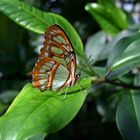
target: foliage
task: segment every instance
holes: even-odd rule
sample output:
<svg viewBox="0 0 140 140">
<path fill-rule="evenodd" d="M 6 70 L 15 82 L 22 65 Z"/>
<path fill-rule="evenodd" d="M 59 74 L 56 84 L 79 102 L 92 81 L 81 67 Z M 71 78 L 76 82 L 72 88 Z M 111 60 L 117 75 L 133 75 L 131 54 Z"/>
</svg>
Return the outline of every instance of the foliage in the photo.
<svg viewBox="0 0 140 140">
<path fill-rule="evenodd" d="M 0 130 L 1 138 L 6 140 L 7 139 L 14 138 L 17 140 L 26 139 L 34 135 L 46 133 L 46 134 L 53 133 L 64 127 L 76 114 L 83 103 L 85 99 L 87 90 L 90 84 L 90 79 L 84 79 L 83 81 L 79 81 L 80 85 L 75 86 L 68 90 L 66 97 L 65 98 L 65 93 L 66 89 L 65 89 L 59 93 L 54 93 L 51 91 L 47 91 L 42 94 L 39 89 L 32 88 L 32 84 L 27 84 L 19 94 L 14 101 L 5 114 L 1 117 L 0 122 Z M 16 124 L 15 126 L 15 122 L 17 122 Z"/>
<path fill-rule="evenodd" d="M 115 35 L 121 31 L 121 30 L 126 29 L 128 25 L 127 26 L 127 21 L 126 16 L 122 10 L 116 7 L 114 3 L 112 2 L 114 1 L 108 0 L 105 2 L 104 2 L 101 0 L 99 0 L 99 3 L 90 3 L 85 6 L 85 10 L 87 10 L 96 20 L 106 33 L 113 35 Z"/>
<path fill-rule="evenodd" d="M 129 95 L 122 95 L 124 96 L 120 102 L 119 103 L 117 110 L 116 119 L 118 127 L 124 138 L 124 139 L 131 140 L 131 139 L 136 140 L 140 139 L 140 134 L 139 130 L 140 126 L 140 122 L 139 107 L 139 99 L 140 97 L 139 92 L 133 91 L 124 91 L 129 93 L 127 94 Z"/>
<path fill-rule="evenodd" d="M 101 116 L 103 122 L 112 121 L 116 122 L 119 131 L 123 139 L 128 140 L 139 140 L 140 136 L 139 127 L 140 114 L 139 114 L 140 68 L 140 46 L 140 35 L 139 31 L 140 25 L 128 20 L 133 18 L 132 17 L 131 13 L 127 14 L 120 8 L 116 7 L 115 3 L 111 0 L 98 0 L 98 3 L 89 3 L 85 4 L 85 9 L 100 26 L 100 30 L 92 35 L 87 35 L 88 38 L 84 48 L 80 37 L 73 27 L 63 16 L 50 12 L 44 12 L 24 2 L 17 0 L 0 0 L 0 10 L 3 15 L 1 15 L 0 32 L 1 30 L 0 38 L 2 39 L 0 42 L 1 49 L 0 56 L 1 58 L 0 63 L 7 63 L 6 66 L 1 65 L 0 79 L 5 74 L 12 81 L 7 84 L 8 78 L 3 80 L 0 97 L 0 110 L 1 114 L 5 111 L 14 98 L 15 99 L 4 115 L 2 115 L 0 119 L 0 138 L 4 140 L 11 139 L 19 140 L 24 139 L 44 139 L 46 135 L 53 133 L 53 134 L 68 124 L 76 115 L 85 101 L 85 107 L 88 103 L 88 98 L 93 101 L 96 105 L 97 114 Z M 64 89 L 60 92 L 53 93 L 52 91 L 46 91 L 42 94 L 38 89 L 34 89 L 30 83 L 24 84 L 30 81 L 26 75 L 32 68 L 34 64 L 36 55 L 33 50 L 28 38 L 38 38 L 39 35 L 26 31 L 28 30 L 39 34 L 43 34 L 47 27 L 52 26 L 50 25 L 57 24 L 62 27 L 70 39 L 76 53 L 78 61 L 77 67 L 82 72 L 81 80 L 74 86 L 68 89 L 66 96 L 64 95 L 67 89 Z M 4 16 L 5 15 L 21 26 L 15 26 L 17 25 L 10 21 Z M 91 114 L 92 122 L 96 122 L 95 118 Z M 6 58 L 3 52 L 8 52 L 9 54 Z M 16 98 L 17 93 L 23 86 L 25 85 Z M 78 26 L 84 27 L 81 22 Z M 19 73 L 21 79 L 16 77 Z M 84 120 L 88 123 L 88 117 Z M 10 24 L 11 28 L 6 28 Z M 72 24 L 76 27 L 78 22 L 76 24 Z M 92 111 L 95 109 L 92 105 Z M 95 25 L 94 21 L 90 21 Z M 90 28 L 88 25 L 86 28 Z"/>
</svg>

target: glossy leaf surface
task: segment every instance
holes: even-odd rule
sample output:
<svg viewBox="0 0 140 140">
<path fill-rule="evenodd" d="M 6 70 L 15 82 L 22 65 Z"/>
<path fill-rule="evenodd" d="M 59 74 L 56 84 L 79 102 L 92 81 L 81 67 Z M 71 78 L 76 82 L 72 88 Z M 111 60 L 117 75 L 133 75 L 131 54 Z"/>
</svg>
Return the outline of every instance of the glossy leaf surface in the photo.
<svg viewBox="0 0 140 140">
<path fill-rule="evenodd" d="M 139 66 L 140 62 L 140 49 L 139 44 L 140 46 L 140 40 L 137 40 L 135 41 L 128 46 L 123 53 L 118 56 L 118 58 L 113 64 L 110 69 L 110 72 L 109 77 L 112 78 L 116 77 L 120 75 L 124 74 L 133 68 L 136 68 L 134 67 Z"/>
<path fill-rule="evenodd" d="M 37 9 L 21 1 L 17 0 L 1 0 L 0 3 L 0 11 L 2 12 L 18 24 L 29 30 L 33 31 L 34 32 L 44 34 L 44 31 L 50 26 L 56 24 L 62 27 L 70 39 L 75 50 L 78 55 L 83 56 L 83 45 L 81 40 L 79 36 L 75 30 L 72 26 L 66 19 L 59 15 L 47 12 L 44 12 Z"/>
<path fill-rule="evenodd" d="M 109 51 L 110 53 L 110 48 L 107 46 L 105 46 L 106 40 L 107 35 L 103 32 L 102 31 L 98 32 L 92 36 L 88 38 L 87 42 L 85 46 L 85 52 L 88 59 L 90 57 L 91 60 L 94 60 L 94 63 L 99 60 L 101 60 L 105 59 L 108 55 Z"/>
<path fill-rule="evenodd" d="M 83 103 L 87 94 L 87 91 L 90 86 L 91 82 L 90 78 L 87 79 L 84 79 L 79 81 L 76 85 L 68 89 L 64 89 L 63 91 L 57 92 L 48 91 L 42 92 L 41 93 L 39 89 L 32 88 L 32 84 L 27 84 L 19 94 L 11 105 L 8 110 L 0 119 L 0 135 L 2 140 L 12 140 L 10 139 L 19 140 L 23 140 L 35 135 L 38 135 L 46 133 L 47 134 L 55 132 L 61 129 L 71 121 L 75 116 L 79 110 Z M 65 94 L 64 96 L 65 92 L 67 92 L 66 95 Z"/>
<path fill-rule="evenodd" d="M 91 15 L 91 16 L 95 18 L 95 19 L 103 30 L 107 33 L 111 35 L 115 35 L 120 31 L 123 29 L 127 28 L 127 23 L 126 16 L 121 9 L 120 9 L 113 5 L 109 4 L 108 5 L 106 1 L 106 5 L 94 3 L 90 3 L 85 6 L 85 10 L 89 12 Z"/>
<path fill-rule="evenodd" d="M 123 36 L 125 37 L 120 38 L 122 39 L 116 38 L 116 40 L 113 40 L 111 44 L 112 45 L 114 46 L 111 52 L 110 53 L 109 57 L 108 58 L 107 66 L 108 68 L 112 66 L 113 64 L 120 56 L 125 50 L 129 45 L 140 38 L 140 33 L 137 32 L 133 33 L 125 32 L 128 34 Z M 120 36 L 122 36 L 122 34 L 117 35 Z"/>
<path fill-rule="evenodd" d="M 125 92 L 125 94 L 122 98 L 122 99 L 119 104 L 117 110 L 116 119 L 118 128 L 121 134 L 125 140 L 139 140 L 140 138 L 140 101 L 139 103 L 140 99 L 140 95 L 139 91 L 138 93 L 127 91 L 127 95 Z"/>
</svg>

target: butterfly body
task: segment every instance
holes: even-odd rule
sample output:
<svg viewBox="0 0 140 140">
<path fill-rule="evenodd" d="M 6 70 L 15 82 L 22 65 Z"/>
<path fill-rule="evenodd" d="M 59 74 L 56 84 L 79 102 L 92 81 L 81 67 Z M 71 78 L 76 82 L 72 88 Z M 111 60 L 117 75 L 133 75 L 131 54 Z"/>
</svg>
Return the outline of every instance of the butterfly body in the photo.
<svg viewBox="0 0 140 140">
<path fill-rule="evenodd" d="M 53 26 L 49 27 L 45 33 L 45 37 L 44 46 L 45 47 L 41 48 L 38 62 L 36 63 L 34 68 L 32 72 L 33 82 L 33 86 L 38 88 L 42 91 L 46 91 L 44 90 L 49 89 L 55 91 L 56 91 L 64 87 L 70 87 L 74 85 L 76 81 L 76 57 L 71 43 L 64 31 L 57 25 L 51 25 Z"/>
</svg>

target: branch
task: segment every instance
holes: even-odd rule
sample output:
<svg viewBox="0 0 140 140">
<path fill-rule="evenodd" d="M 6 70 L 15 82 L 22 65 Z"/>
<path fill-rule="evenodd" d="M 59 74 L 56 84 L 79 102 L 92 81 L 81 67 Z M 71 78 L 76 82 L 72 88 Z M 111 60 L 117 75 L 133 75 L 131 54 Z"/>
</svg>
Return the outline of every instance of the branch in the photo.
<svg viewBox="0 0 140 140">
<path fill-rule="evenodd" d="M 133 84 L 129 84 L 122 82 L 124 83 L 120 82 L 116 82 L 115 80 L 110 80 L 106 78 L 99 78 L 95 77 L 97 78 L 93 77 L 92 78 L 92 82 L 95 83 L 107 83 L 118 86 L 129 89 L 133 89 L 138 90 L 140 89 L 140 86 L 132 85 Z"/>
<path fill-rule="evenodd" d="M 140 88 L 140 86 L 132 85 L 133 84 L 121 83 L 117 82 L 107 79 L 106 78 L 106 82 L 111 84 L 123 87 L 128 89 L 132 89 L 139 90 Z"/>
</svg>

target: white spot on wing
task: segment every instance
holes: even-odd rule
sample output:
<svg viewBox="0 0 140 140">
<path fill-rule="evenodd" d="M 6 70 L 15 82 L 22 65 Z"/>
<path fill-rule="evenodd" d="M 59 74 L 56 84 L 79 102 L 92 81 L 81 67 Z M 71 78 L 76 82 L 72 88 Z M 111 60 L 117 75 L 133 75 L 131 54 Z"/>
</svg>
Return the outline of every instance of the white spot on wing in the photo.
<svg viewBox="0 0 140 140">
<path fill-rule="evenodd" d="M 54 31 L 51 31 L 50 33 L 51 35 L 55 35 Z"/>
<path fill-rule="evenodd" d="M 39 72 L 42 73 L 46 72 L 46 69 L 40 69 Z"/>
<path fill-rule="evenodd" d="M 44 85 L 47 81 L 47 79 L 41 79 L 43 80 L 39 80 L 40 85 Z"/>
<path fill-rule="evenodd" d="M 51 44 L 51 40 L 50 41 L 49 39 L 48 44 Z"/>
<path fill-rule="evenodd" d="M 44 56 L 47 57 L 49 56 L 48 52 L 45 52 Z"/>
<path fill-rule="evenodd" d="M 62 44 L 62 45 L 69 53 L 69 47 L 67 47 L 67 45 Z"/>
<path fill-rule="evenodd" d="M 40 88 L 41 90 L 45 90 L 46 88 L 45 84 L 44 86 L 41 86 Z"/>
</svg>

